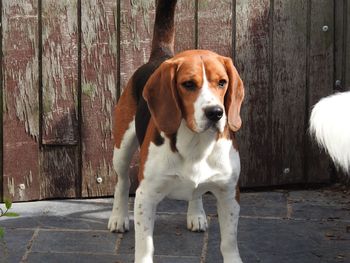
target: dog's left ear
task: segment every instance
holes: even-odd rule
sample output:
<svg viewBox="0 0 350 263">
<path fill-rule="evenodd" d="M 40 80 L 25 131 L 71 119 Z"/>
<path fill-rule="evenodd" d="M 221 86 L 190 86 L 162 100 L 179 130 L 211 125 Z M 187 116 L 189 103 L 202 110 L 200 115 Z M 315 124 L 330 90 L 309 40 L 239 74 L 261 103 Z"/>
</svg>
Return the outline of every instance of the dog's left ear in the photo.
<svg viewBox="0 0 350 263">
<path fill-rule="evenodd" d="M 232 59 L 224 56 L 224 63 L 229 79 L 228 88 L 225 95 L 224 102 L 225 110 L 227 115 L 229 128 L 233 131 L 238 131 L 240 128 L 242 123 L 240 115 L 240 111 L 242 103 L 244 96 L 244 88 L 243 83 L 236 69 L 233 64 Z"/>
<path fill-rule="evenodd" d="M 177 66 L 177 64 L 171 60 L 167 60 L 161 64 L 157 70 L 153 73 L 147 82 L 144 88 L 143 92 L 143 96 L 147 103 L 153 119 L 158 129 L 166 134 L 173 134 L 176 132 L 180 125 L 182 117 L 181 111 L 178 102 L 178 97 L 176 87 L 176 82 L 175 78 Z"/>
</svg>

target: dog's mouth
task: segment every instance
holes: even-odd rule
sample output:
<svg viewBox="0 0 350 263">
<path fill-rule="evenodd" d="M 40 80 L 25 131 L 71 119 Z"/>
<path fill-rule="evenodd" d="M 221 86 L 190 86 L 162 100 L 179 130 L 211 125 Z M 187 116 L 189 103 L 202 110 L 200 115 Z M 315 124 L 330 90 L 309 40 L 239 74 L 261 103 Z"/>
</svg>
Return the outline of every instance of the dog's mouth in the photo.
<svg viewBox="0 0 350 263">
<path fill-rule="evenodd" d="M 220 122 L 213 122 L 210 124 L 209 125 L 208 129 L 209 129 L 216 132 L 222 132 L 222 131 L 221 127 Z"/>
<path fill-rule="evenodd" d="M 197 127 L 197 131 L 198 133 L 202 133 L 205 132 L 209 130 L 215 132 L 220 132 L 221 128 L 220 122 L 214 122 L 209 120 L 202 122 L 202 125 L 198 126 Z"/>
<path fill-rule="evenodd" d="M 221 120 L 216 122 L 206 119 L 204 119 L 198 122 L 193 121 L 187 122 L 186 126 L 192 131 L 196 133 L 202 133 L 207 131 L 218 132 L 222 132 L 224 128 L 224 126 Z"/>
</svg>

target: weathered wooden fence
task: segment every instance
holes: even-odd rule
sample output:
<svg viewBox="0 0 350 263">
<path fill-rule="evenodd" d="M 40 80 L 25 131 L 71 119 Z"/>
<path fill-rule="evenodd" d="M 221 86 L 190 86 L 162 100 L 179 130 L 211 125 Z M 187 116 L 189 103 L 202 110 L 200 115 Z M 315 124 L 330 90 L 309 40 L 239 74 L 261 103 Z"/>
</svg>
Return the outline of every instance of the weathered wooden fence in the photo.
<svg viewBox="0 0 350 263">
<path fill-rule="evenodd" d="M 15 200 L 26 200 L 52 198 L 103 196 L 111 195 L 116 181 L 111 162 L 113 145 L 111 134 L 113 107 L 132 73 L 138 66 L 147 61 L 149 55 L 154 15 L 155 0 L 1 0 L 1 82 L 2 136 L 0 196 L 8 196 Z M 176 51 L 198 48 L 213 50 L 223 55 L 232 56 L 245 83 L 246 95 L 243 111 L 244 126 L 239 133 L 242 168 L 241 186 L 266 186 L 297 183 L 326 182 L 330 181 L 329 163 L 310 142 L 307 135 L 308 116 L 311 106 L 321 97 L 332 93 L 336 82 L 344 88 L 350 86 L 350 0 L 179 0 L 176 16 Z"/>
</svg>

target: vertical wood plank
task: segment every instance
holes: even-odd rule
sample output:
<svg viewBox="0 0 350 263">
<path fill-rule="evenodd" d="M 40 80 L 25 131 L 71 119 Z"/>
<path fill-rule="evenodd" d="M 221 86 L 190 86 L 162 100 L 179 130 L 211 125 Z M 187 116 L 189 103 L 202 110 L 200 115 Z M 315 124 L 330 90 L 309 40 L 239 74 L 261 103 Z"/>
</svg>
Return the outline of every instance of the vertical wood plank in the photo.
<svg viewBox="0 0 350 263">
<path fill-rule="evenodd" d="M 19 1 L 2 1 L 2 21 L 3 36 L 2 40 L 3 54 L 3 137 L 3 180 L 4 196 L 9 197 L 15 201 L 21 201 L 35 199 L 39 199 L 39 169 L 38 165 L 39 149 L 37 141 L 39 134 L 38 77 L 38 8 L 37 1 L 31 0 L 21 0 Z"/>
<path fill-rule="evenodd" d="M 44 144 L 62 144 L 75 145 L 78 141 L 78 127 L 77 92 L 78 70 L 78 37 L 77 0 L 64 1 L 48 0 L 42 0 L 42 25 L 43 55 L 42 59 L 43 73 L 43 134 L 42 139 Z"/>
<path fill-rule="evenodd" d="M 218 1 L 212 0 L 207 0 L 203 1 L 199 1 L 198 14 L 198 49 L 207 49 L 216 52 L 221 55 L 231 57 L 233 52 L 232 47 L 232 34 L 233 30 L 232 25 L 232 16 L 233 18 L 232 9 L 233 1 L 231 0 Z"/>
<path fill-rule="evenodd" d="M 196 24 L 195 19 L 196 9 L 195 4 L 196 0 L 179 0 L 176 7 L 175 14 L 175 54 L 183 51 L 196 48 Z"/>
<path fill-rule="evenodd" d="M 304 176 L 304 169 L 303 165 L 304 155 L 305 115 L 305 97 L 306 75 L 307 20 L 307 1 L 299 0 L 288 1 L 280 0 L 275 0 L 274 12 L 273 53 L 273 70 L 272 118 L 272 184 L 282 184 L 303 182 Z"/>
<path fill-rule="evenodd" d="M 78 156 L 78 152 L 75 147 L 45 147 L 41 154 L 41 164 L 40 195 L 40 199 L 57 198 L 71 198 L 77 196 L 76 191 L 76 180 L 78 175 L 77 170 L 79 157 Z"/>
<path fill-rule="evenodd" d="M 67 1 L 42 0 L 42 20 L 42 84 L 43 82 L 42 101 L 43 114 L 42 121 L 42 139 L 43 147 L 41 148 L 40 161 L 41 176 L 40 187 L 40 198 L 62 198 L 79 196 L 77 184 L 79 181 L 79 166 L 78 127 L 78 102 L 77 98 L 78 90 L 78 19 L 77 0 Z"/>
<path fill-rule="evenodd" d="M 344 62 L 343 54 L 346 50 L 343 50 L 344 42 L 344 4 L 347 0 L 343 0 L 341 1 L 335 1 L 334 6 L 335 4 L 335 30 L 334 34 L 335 38 L 335 42 L 334 44 L 335 54 L 334 52 L 335 58 L 334 63 L 335 63 L 334 67 L 335 81 L 340 81 L 340 85 L 336 86 L 334 82 L 334 85 L 336 90 L 341 90 L 342 86 L 345 84 L 345 80 L 343 77 L 343 60 Z"/>
<path fill-rule="evenodd" d="M 272 29 L 269 25 L 270 15 L 270 0 L 237 0 L 236 11 L 236 59 L 235 63 L 243 81 L 245 86 L 245 99 L 243 104 L 241 113 L 243 122 L 241 130 L 238 133 L 238 142 L 240 146 L 240 151 L 242 170 L 240 178 L 240 183 L 243 187 L 247 186 L 251 187 L 256 186 L 269 185 L 271 181 L 270 166 L 270 151 L 271 143 L 269 131 L 269 106 L 269 91 L 273 89 L 270 86 L 270 48 L 271 43 L 269 35 Z"/>
<path fill-rule="evenodd" d="M 114 105 L 116 101 L 117 65 L 117 26 L 117 4 L 115 0 L 87 0 L 89 1 L 82 1 L 82 96 L 82 158 L 83 162 L 82 167 L 82 196 L 97 196 L 112 195 L 116 181 L 116 176 L 113 170 L 112 163 L 113 144 L 112 135 L 112 117 Z M 97 184 L 97 178 L 101 178 L 103 183 Z"/>
<path fill-rule="evenodd" d="M 1 25 L 0 30 L 0 52 L 1 50 L 0 57 L 0 108 L 0 202 L 3 202 L 4 197 L 3 192 L 4 192 L 3 183 L 3 131 L 3 92 L 4 88 L 3 81 L 3 33 L 2 23 L 3 13 L 2 3 L 0 3 L 0 21 Z"/>
<path fill-rule="evenodd" d="M 308 113 L 308 120 L 313 105 L 317 103 L 321 98 L 333 93 L 334 83 L 333 85 L 334 57 L 334 0 L 312 0 L 311 3 L 310 31 L 309 70 L 309 82 L 308 107 L 306 110 Z M 307 181 L 312 183 L 329 182 L 330 178 L 329 159 L 323 151 L 321 153 L 318 146 L 312 142 L 310 137 L 306 135 L 306 165 Z M 328 26 L 328 31 L 323 31 L 323 26 Z"/>
<path fill-rule="evenodd" d="M 155 1 L 121 1 L 121 5 L 120 46 L 120 75 L 121 90 L 125 87 L 127 82 L 130 78 L 136 69 L 148 61 L 151 49 L 151 44 L 153 32 L 153 25 L 155 14 Z"/>
</svg>

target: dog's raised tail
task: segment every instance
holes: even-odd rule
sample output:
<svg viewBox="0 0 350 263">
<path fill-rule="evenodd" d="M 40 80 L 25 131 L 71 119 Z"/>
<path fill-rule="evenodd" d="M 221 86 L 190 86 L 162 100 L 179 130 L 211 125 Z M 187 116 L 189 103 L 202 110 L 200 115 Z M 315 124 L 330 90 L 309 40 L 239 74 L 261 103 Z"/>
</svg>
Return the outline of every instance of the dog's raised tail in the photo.
<svg viewBox="0 0 350 263">
<path fill-rule="evenodd" d="M 310 133 L 316 140 L 321 147 L 325 148 L 327 152 L 331 157 L 337 166 L 349 174 L 350 172 L 350 92 L 345 92 L 341 93 L 338 93 L 322 99 L 315 105 L 312 111 L 310 121 Z"/>
<path fill-rule="evenodd" d="M 175 11 L 177 0 L 157 0 L 156 14 L 154 26 L 152 45 L 150 60 L 161 57 L 172 57 L 174 54 L 174 44 L 175 32 L 174 19 Z"/>
</svg>

